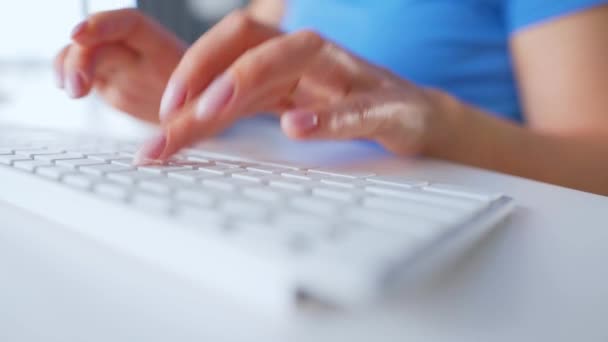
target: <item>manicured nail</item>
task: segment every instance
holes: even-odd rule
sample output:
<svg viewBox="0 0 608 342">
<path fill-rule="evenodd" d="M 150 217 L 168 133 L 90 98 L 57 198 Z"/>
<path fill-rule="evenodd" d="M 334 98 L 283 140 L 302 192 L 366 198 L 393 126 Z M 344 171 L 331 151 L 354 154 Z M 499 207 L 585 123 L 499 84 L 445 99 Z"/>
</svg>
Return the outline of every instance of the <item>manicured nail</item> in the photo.
<svg viewBox="0 0 608 342">
<path fill-rule="evenodd" d="M 86 31 L 86 30 L 88 26 L 88 21 L 85 20 L 78 24 L 73 28 L 71 33 L 71 37 L 74 38 L 79 35 Z"/>
<path fill-rule="evenodd" d="M 63 70 L 58 70 L 60 69 L 53 68 L 53 70 L 54 80 L 56 85 L 59 89 L 63 89 L 64 87 L 64 79 Z"/>
<path fill-rule="evenodd" d="M 145 142 L 140 149 L 136 154 L 133 161 L 133 165 L 144 165 L 158 160 L 161 156 L 166 146 L 167 140 L 165 134 L 161 134 Z"/>
<path fill-rule="evenodd" d="M 73 72 L 68 74 L 65 80 L 65 86 L 67 94 L 72 98 L 76 98 L 82 95 L 83 90 L 84 86 L 84 82 L 83 78 L 79 72 Z"/>
<path fill-rule="evenodd" d="M 204 120 L 218 113 L 225 106 L 229 103 L 234 93 L 234 78 L 228 73 L 224 73 L 211 83 L 205 91 L 198 103 L 195 110 L 195 117 L 199 120 Z"/>
<path fill-rule="evenodd" d="M 161 122 L 166 122 L 170 118 L 172 113 L 173 113 L 183 105 L 186 98 L 186 88 L 182 82 L 175 80 L 170 80 L 166 88 L 162 97 L 160 107 L 159 114 L 159 118 Z"/>
<path fill-rule="evenodd" d="M 318 115 L 312 112 L 295 110 L 284 113 L 282 120 L 283 120 L 283 125 L 292 130 L 299 132 L 307 132 L 317 127 L 319 123 Z"/>
</svg>

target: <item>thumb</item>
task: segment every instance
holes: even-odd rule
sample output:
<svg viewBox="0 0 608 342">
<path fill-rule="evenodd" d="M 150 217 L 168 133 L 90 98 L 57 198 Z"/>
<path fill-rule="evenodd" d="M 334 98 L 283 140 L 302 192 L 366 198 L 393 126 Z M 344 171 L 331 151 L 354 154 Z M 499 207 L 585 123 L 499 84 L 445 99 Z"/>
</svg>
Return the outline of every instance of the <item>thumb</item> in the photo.
<svg viewBox="0 0 608 342">
<path fill-rule="evenodd" d="M 290 110 L 281 116 L 281 127 L 285 134 L 291 138 L 299 140 L 321 139 L 328 140 L 338 140 L 367 139 L 376 141 L 392 152 L 401 155 L 411 155 L 419 152 L 422 147 L 422 138 L 426 125 L 426 114 L 404 100 L 358 95 L 335 104 L 326 105 L 318 108 L 307 108 Z"/>
</svg>

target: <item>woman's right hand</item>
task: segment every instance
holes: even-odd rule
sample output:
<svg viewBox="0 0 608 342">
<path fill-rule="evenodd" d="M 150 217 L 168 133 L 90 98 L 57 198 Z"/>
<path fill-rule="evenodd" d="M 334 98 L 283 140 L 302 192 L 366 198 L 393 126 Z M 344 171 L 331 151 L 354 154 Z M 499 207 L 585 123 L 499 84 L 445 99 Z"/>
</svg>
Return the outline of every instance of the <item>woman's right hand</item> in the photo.
<svg viewBox="0 0 608 342">
<path fill-rule="evenodd" d="M 186 44 L 159 24 L 135 9 L 124 9 L 94 14 L 75 28 L 72 34 L 73 42 L 64 48 L 55 59 L 54 67 L 58 86 L 66 90 L 69 96 L 76 98 L 85 97 L 93 88 L 112 106 L 136 117 L 151 122 L 158 122 L 158 113 L 161 97 L 165 89 L 168 79 L 186 51 Z"/>
</svg>

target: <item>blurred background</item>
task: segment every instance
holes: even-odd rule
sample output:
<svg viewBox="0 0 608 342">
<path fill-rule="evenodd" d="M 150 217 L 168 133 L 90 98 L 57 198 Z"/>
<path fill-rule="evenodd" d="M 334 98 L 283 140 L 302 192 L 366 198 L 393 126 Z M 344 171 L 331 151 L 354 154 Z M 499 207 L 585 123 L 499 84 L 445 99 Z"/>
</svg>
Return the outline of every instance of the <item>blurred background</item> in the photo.
<svg viewBox="0 0 608 342">
<path fill-rule="evenodd" d="M 0 123 L 50 127 L 76 131 L 94 130 L 99 133 L 120 136 L 127 134 L 136 136 L 148 134 L 150 129 L 138 122 L 107 107 L 94 96 L 78 101 L 69 100 L 63 92 L 55 88 L 51 68 L 52 61 L 56 53 L 69 42 L 70 30 L 89 13 L 105 10 L 137 6 L 143 11 L 156 18 L 188 42 L 193 42 L 207 29 L 229 12 L 234 9 L 247 4 L 248 0 L 33 0 L 29 1 L 12 1 L 0 10 Z"/>
<path fill-rule="evenodd" d="M 0 17 L 0 58 L 3 62 L 10 61 L 25 61 L 50 60 L 61 46 L 67 43 L 69 34 L 72 27 L 83 18 L 85 11 L 92 12 L 127 7 L 138 7 L 145 12 L 158 19 L 184 39 L 190 42 L 194 41 L 199 35 L 233 9 L 247 4 L 248 0 L 62 0 L 56 1 L 37 0 L 33 1 L 14 1 L 8 6 L 3 6 Z"/>
</svg>

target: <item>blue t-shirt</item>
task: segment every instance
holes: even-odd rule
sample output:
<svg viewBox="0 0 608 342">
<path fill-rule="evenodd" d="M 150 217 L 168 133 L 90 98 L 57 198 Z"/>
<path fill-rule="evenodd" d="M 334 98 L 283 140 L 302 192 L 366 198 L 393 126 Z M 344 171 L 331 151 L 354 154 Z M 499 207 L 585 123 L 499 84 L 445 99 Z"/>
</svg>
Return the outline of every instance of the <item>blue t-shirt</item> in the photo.
<svg viewBox="0 0 608 342">
<path fill-rule="evenodd" d="M 510 58 L 508 40 L 511 35 L 529 26 L 601 4 L 607 4 L 608 0 L 288 0 L 283 26 L 288 31 L 311 27 L 328 38 L 364 58 L 418 84 L 442 89 L 461 99 L 502 117 L 521 122 L 523 118 Z"/>
</svg>

